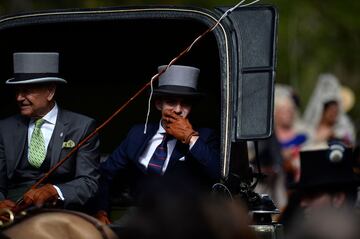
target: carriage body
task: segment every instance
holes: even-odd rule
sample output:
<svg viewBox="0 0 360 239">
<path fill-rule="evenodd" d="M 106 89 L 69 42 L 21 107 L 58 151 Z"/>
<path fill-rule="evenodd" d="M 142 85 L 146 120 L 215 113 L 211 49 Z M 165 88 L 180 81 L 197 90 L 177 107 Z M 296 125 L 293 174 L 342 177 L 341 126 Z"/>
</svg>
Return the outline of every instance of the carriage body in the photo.
<svg viewBox="0 0 360 239">
<path fill-rule="evenodd" d="M 211 10 L 201 8 L 174 6 L 131 6 L 127 7 L 88 9 L 69 9 L 41 12 L 33 12 L 0 18 L 0 78 L 4 81 L 12 77 L 12 54 L 16 51 L 56 51 L 60 53 L 60 75 L 69 82 L 64 89 L 59 89 L 57 100 L 61 107 L 90 116 L 100 123 L 105 121 L 111 114 L 139 89 L 149 81 L 156 71 L 158 65 L 166 64 L 192 43 L 194 39 L 213 26 L 228 7 L 221 7 Z M 237 9 L 227 17 L 212 31 L 195 44 L 189 53 L 179 59 L 176 64 L 193 65 L 201 69 L 198 89 L 206 93 L 205 99 L 200 102 L 193 115 L 194 124 L 216 129 L 220 136 L 221 175 L 225 182 L 234 174 L 241 180 L 251 180 L 248 171 L 249 164 L 247 156 L 246 141 L 268 138 L 272 134 L 273 112 L 273 96 L 276 60 L 276 39 L 277 15 L 275 7 L 259 5 Z M 101 150 L 104 155 L 108 154 L 119 144 L 133 124 L 145 121 L 148 95 L 143 93 L 136 99 L 104 129 L 100 132 Z M 0 89 L 0 99 L 3 103 L 0 119 L 17 112 L 12 92 L 3 85 Z M 157 115 L 153 110 L 149 119 L 156 119 Z"/>
</svg>

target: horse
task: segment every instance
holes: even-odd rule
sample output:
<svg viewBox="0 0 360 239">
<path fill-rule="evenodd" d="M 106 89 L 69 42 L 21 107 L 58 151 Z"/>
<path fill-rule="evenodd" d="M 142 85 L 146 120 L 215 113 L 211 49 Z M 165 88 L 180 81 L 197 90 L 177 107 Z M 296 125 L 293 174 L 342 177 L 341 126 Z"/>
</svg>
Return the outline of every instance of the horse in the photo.
<svg viewBox="0 0 360 239">
<path fill-rule="evenodd" d="M 12 218 L 14 222 L 9 222 L 1 231 L 0 238 L 21 239 L 26 238 L 33 239 L 62 239 L 66 238 L 73 239 L 118 239 L 118 236 L 112 231 L 108 225 L 104 224 L 93 217 L 81 212 L 61 209 L 40 209 L 29 212 L 24 215 L 14 217 L 9 214 L 8 218 Z M 2 216 L 3 216 L 10 211 L 6 211 Z"/>
</svg>

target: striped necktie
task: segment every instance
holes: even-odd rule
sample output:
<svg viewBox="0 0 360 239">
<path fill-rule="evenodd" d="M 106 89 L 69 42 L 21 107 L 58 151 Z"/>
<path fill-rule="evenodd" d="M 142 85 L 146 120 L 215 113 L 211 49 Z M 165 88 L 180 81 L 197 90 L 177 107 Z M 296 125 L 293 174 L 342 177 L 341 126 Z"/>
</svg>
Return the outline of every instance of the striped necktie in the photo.
<svg viewBox="0 0 360 239">
<path fill-rule="evenodd" d="M 157 147 L 154 152 L 154 153 L 151 158 L 148 165 L 148 170 L 149 174 L 157 175 L 161 175 L 162 173 L 162 169 L 167 157 L 167 143 L 170 139 L 169 135 L 164 134 L 163 140 L 162 141 Z"/>
<path fill-rule="evenodd" d="M 32 134 L 30 141 L 29 154 L 28 160 L 30 164 L 36 168 L 39 168 L 43 162 L 45 158 L 46 151 L 45 147 L 45 143 L 43 135 L 41 131 L 41 127 L 44 122 L 44 119 L 39 119 L 35 121 L 35 127 Z"/>
</svg>

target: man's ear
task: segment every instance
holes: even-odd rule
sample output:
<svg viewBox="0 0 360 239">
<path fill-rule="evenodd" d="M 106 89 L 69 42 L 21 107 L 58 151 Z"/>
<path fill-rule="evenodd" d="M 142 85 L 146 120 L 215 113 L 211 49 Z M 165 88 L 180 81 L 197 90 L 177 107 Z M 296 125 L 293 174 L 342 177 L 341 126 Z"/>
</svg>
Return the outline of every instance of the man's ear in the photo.
<svg viewBox="0 0 360 239">
<path fill-rule="evenodd" d="M 157 110 L 161 111 L 162 109 L 162 100 L 160 99 L 156 99 L 155 102 L 155 106 Z"/>
<path fill-rule="evenodd" d="M 52 101 L 54 97 L 56 90 L 56 86 L 54 85 L 50 85 L 47 89 L 49 93 L 47 97 L 47 99 L 48 101 Z"/>
<path fill-rule="evenodd" d="M 346 200 L 346 196 L 344 192 L 337 192 L 339 193 L 335 193 L 332 197 L 332 204 L 335 208 L 339 208 L 343 206 L 344 205 Z"/>
</svg>

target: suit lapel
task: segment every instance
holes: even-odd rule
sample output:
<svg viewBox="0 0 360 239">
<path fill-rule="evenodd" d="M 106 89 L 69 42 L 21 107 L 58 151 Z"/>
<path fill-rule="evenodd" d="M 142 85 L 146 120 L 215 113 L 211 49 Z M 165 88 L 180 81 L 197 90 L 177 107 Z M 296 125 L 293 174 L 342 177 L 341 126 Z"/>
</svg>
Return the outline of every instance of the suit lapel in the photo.
<svg viewBox="0 0 360 239">
<path fill-rule="evenodd" d="M 66 137 L 67 132 L 65 132 L 67 121 L 62 110 L 59 108 L 56 124 L 52 135 L 52 139 L 53 141 L 51 158 L 50 167 L 53 167 L 60 159 L 60 154 L 62 149 L 62 145 L 65 137 Z"/>
<path fill-rule="evenodd" d="M 29 120 L 21 116 L 17 123 L 18 131 L 17 129 L 13 135 L 13 138 L 14 136 L 12 143 L 13 141 L 15 147 L 13 147 L 14 151 L 14 159 L 16 160 L 10 160 L 9 162 L 8 173 L 10 178 L 11 176 L 21 159 L 24 152 L 27 152 L 27 149 L 25 149 L 25 144 L 27 139 L 28 127 Z"/>
</svg>

